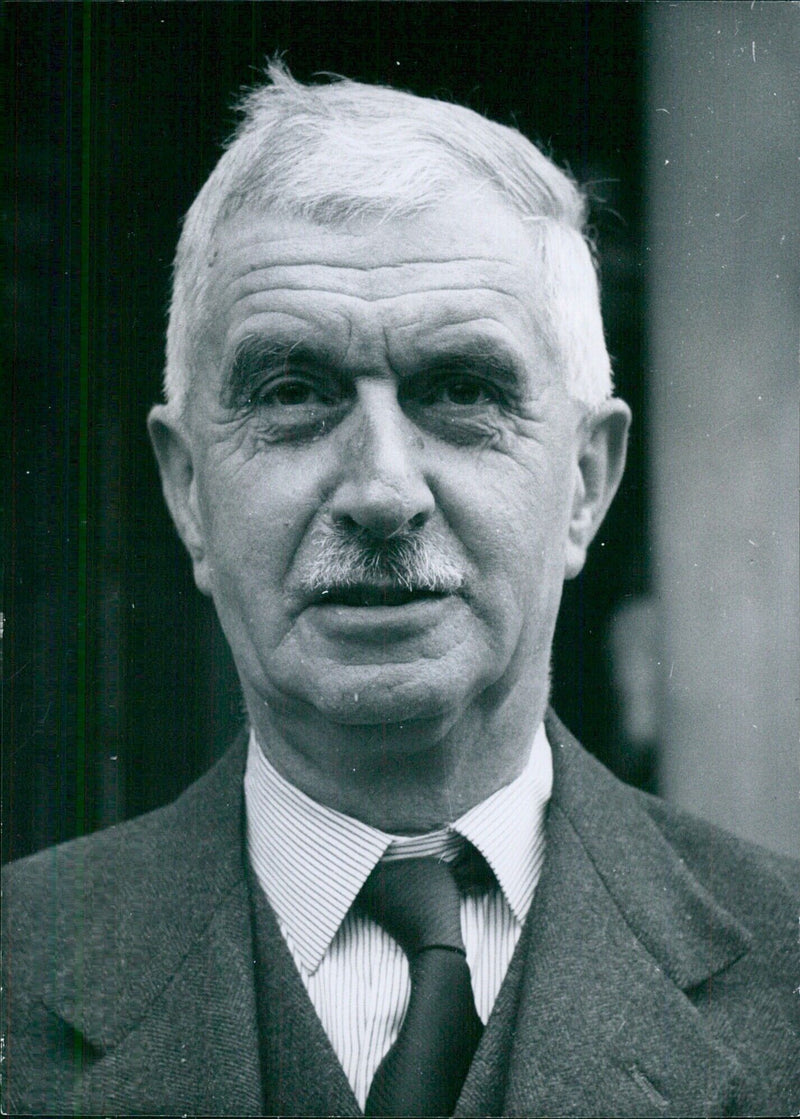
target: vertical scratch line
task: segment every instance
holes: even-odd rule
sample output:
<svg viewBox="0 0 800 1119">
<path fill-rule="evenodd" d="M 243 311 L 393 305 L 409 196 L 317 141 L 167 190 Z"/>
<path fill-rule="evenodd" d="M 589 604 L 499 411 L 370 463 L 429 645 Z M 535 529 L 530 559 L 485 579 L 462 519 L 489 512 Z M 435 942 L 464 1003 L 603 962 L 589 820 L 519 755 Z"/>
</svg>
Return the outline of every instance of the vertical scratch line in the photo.
<svg viewBox="0 0 800 1119">
<path fill-rule="evenodd" d="M 81 217 L 80 276 L 80 368 L 78 466 L 78 535 L 76 651 L 76 790 L 75 819 L 77 836 L 84 834 L 86 829 L 86 774 L 87 656 L 89 455 L 90 303 L 91 286 L 89 276 L 90 253 L 91 119 L 91 0 L 84 0 L 82 15 L 81 94 Z M 76 991 L 82 1003 L 86 997 L 83 967 L 83 949 L 85 914 L 81 913 L 77 919 L 81 927 L 74 929 Z M 83 1037 L 76 1031 L 73 1043 L 73 1055 L 76 1068 L 82 1068 L 85 1060 Z"/>
<path fill-rule="evenodd" d="M 76 825 L 78 834 L 83 834 L 86 823 L 85 783 L 86 777 L 87 658 L 88 555 L 89 425 L 90 339 L 90 263 L 91 115 L 91 0 L 83 0 L 81 145 L 80 359 L 78 482 L 77 686 L 76 735 Z"/>
</svg>

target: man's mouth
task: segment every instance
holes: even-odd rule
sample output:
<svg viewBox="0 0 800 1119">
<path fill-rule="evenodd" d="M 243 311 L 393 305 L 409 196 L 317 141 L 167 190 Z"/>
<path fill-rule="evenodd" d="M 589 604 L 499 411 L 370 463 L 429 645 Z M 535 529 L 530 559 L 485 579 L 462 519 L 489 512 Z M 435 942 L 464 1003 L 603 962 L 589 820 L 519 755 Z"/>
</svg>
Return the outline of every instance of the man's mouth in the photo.
<svg viewBox="0 0 800 1119">
<path fill-rule="evenodd" d="M 334 587 L 321 591 L 314 599 L 314 605 L 358 607 L 390 607 L 401 606 L 425 600 L 437 599 L 445 597 L 444 592 L 430 590 L 422 588 L 409 588 L 397 585 L 382 585 L 360 584 L 354 586 Z"/>
</svg>

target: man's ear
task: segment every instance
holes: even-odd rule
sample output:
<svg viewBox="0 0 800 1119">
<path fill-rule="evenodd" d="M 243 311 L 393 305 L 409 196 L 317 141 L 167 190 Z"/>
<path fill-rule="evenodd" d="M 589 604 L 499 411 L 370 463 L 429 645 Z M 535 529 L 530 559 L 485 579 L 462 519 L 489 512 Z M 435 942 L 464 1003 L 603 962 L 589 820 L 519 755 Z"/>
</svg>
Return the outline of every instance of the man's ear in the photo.
<svg viewBox="0 0 800 1119">
<path fill-rule="evenodd" d="M 565 560 L 565 578 L 570 579 L 578 575 L 584 564 L 588 548 L 602 522 L 619 485 L 624 469 L 631 413 L 625 402 L 613 397 L 589 413 L 581 422 L 580 438 L 572 511 L 569 524 Z"/>
<path fill-rule="evenodd" d="M 168 406 L 162 404 L 153 406 L 148 416 L 148 430 L 159 468 L 164 497 L 179 535 L 191 557 L 196 585 L 204 593 L 211 594 L 204 528 L 199 508 L 193 454 L 190 440 L 184 424 L 174 414 Z"/>
</svg>

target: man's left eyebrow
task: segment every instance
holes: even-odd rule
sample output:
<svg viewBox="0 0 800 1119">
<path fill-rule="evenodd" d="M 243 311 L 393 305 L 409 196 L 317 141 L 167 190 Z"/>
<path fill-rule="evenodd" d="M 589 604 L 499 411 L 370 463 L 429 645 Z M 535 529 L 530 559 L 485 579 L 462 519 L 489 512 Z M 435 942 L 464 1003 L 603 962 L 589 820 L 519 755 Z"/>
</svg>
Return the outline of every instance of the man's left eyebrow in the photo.
<svg viewBox="0 0 800 1119">
<path fill-rule="evenodd" d="M 472 376 L 490 376 L 495 380 L 508 388 L 520 388 L 524 379 L 524 368 L 516 357 L 492 346 L 476 345 L 454 347 L 432 355 L 422 363 L 421 373 L 431 375 L 447 371 L 454 371 Z"/>
</svg>

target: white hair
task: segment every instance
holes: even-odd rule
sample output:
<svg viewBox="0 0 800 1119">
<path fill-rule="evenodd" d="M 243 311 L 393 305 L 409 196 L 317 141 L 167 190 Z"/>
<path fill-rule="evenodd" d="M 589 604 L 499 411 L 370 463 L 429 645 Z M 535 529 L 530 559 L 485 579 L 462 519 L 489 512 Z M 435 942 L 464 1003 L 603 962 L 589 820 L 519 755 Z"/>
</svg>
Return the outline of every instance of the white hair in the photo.
<svg viewBox="0 0 800 1119">
<path fill-rule="evenodd" d="M 495 123 L 466 108 L 391 89 L 338 78 L 325 85 L 307 86 L 297 82 L 279 60 L 267 66 L 267 82 L 246 94 L 240 104 L 242 122 L 186 216 L 176 254 L 167 339 L 165 395 L 170 406 L 182 411 L 195 365 L 195 352 L 205 315 L 205 299 L 217 228 L 246 207 L 333 226 L 358 217 L 412 217 L 452 199 L 466 184 L 489 188 L 525 222 L 541 265 L 541 329 L 571 396 L 593 407 L 612 392 L 610 361 L 605 345 L 592 247 L 586 232 L 586 199 L 574 182 L 517 130 Z"/>
</svg>

